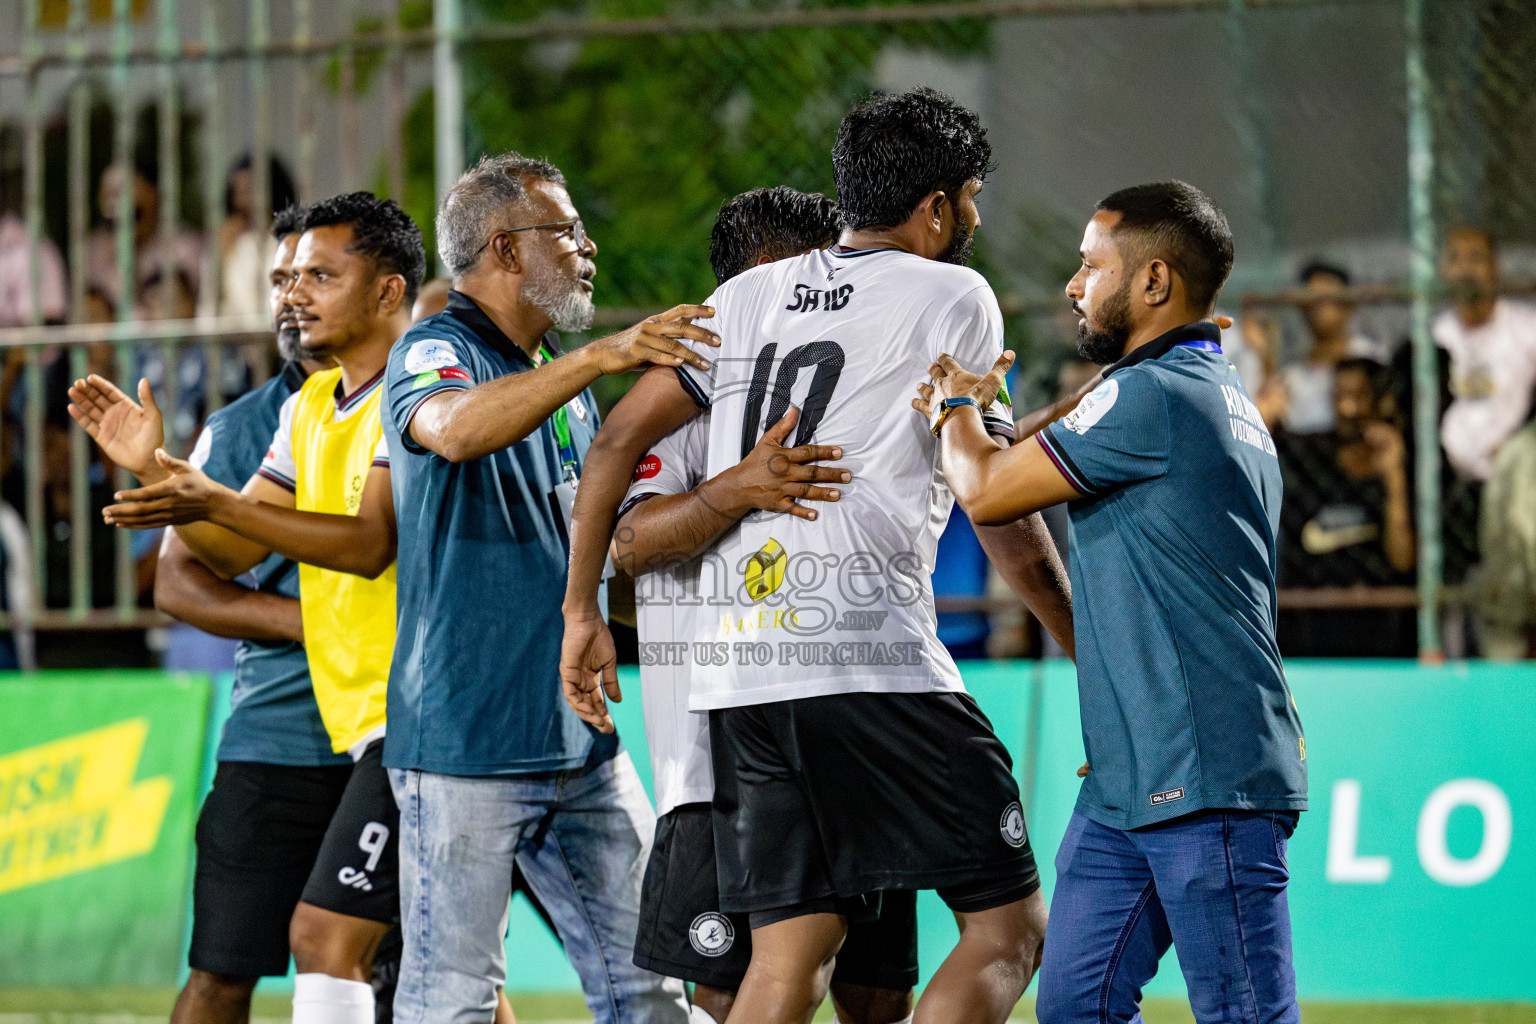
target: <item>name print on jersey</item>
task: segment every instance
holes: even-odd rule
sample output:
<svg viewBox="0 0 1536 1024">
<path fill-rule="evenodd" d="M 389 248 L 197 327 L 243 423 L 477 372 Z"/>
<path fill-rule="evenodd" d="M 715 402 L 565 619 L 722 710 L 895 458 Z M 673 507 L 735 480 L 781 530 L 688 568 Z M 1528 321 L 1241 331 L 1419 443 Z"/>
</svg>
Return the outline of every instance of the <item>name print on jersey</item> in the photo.
<svg viewBox="0 0 1536 1024">
<path fill-rule="evenodd" d="M 855 288 L 849 283 L 835 289 L 824 289 L 797 283 L 794 287 L 794 301 L 785 307 L 790 312 L 808 312 L 819 308 L 825 311 L 837 311 L 846 307 Z"/>
<path fill-rule="evenodd" d="M 1272 456 L 1277 455 L 1276 447 L 1259 411 L 1252 401 L 1231 385 L 1220 385 L 1230 416 L 1230 426 L 1233 438 L 1259 449 Z"/>
</svg>

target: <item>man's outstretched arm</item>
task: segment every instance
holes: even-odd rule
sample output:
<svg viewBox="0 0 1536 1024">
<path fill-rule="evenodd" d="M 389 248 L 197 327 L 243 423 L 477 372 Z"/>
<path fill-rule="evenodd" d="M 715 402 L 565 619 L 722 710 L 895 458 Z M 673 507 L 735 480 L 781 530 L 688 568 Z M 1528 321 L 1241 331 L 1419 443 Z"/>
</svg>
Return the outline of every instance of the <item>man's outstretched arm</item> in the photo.
<svg viewBox="0 0 1536 1024">
<path fill-rule="evenodd" d="M 1035 513 L 1011 523 L 1000 526 L 975 526 L 975 532 L 983 549 L 1001 577 L 1025 603 L 1069 657 L 1075 657 L 1070 578 L 1041 514 Z"/>
<path fill-rule="evenodd" d="M 395 561 L 396 529 L 389 468 L 378 464 L 369 469 L 357 516 L 295 510 L 292 493 L 263 477 L 257 476 L 239 493 L 212 480 L 189 464 L 160 453 L 158 458 L 170 477 L 160 483 L 120 494 L 120 502 L 103 510 L 109 522 L 132 528 L 177 526 L 195 553 L 221 575 L 233 568 L 233 576 L 257 563 L 242 566 L 228 557 L 230 544 L 209 552 L 204 537 L 186 524 L 218 528 L 237 536 L 263 555 L 272 550 L 295 561 L 375 579 Z"/>
<path fill-rule="evenodd" d="M 472 461 L 513 445 L 535 431 L 560 407 L 577 396 L 601 375 L 623 373 L 651 363 L 669 369 L 687 364 L 707 371 L 709 362 L 686 347 L 679 338 L 713 346 L 720 342 L 713 332 L 693 324 L 691 319 L 713 316 L 713 310 L 707 306 L 681 305 L 617 334 L 593 342 L 528 372 L 512 374 L 465 389 L 445 390 L 424 401 L 412 416 L 408 428 L 412 441 L 451 462 Z"/>
<path fill-rule="evenodd" d="M 293 598 L 248 587 L 220 578 L 196 558 L 175 530 L 168 530 L 162 544 L 154 582 L 155 607 L 168 615 L 213 635 L 236 639 L 268 642 L 303 641 L 303 630 L 298 601 Z"/>
<path fill-rule="evenodd" d="M 635 467 L 653 445 L 700 411 L 671 368 L 657 367 L 647 371 L 606 417 L 586 455 L 574 505 L 568 583 L 563 609 L 565 623 L 560 670 L 565 697 L 579 716 L 594 726 L 613 728 L 604 703 L 603 690 L 614 700 L 623 699 L 617 680 L 617 658 L 612 638 L 598 605 L 598 590 L 617 510 L 632 480 Z"/>
</svg>

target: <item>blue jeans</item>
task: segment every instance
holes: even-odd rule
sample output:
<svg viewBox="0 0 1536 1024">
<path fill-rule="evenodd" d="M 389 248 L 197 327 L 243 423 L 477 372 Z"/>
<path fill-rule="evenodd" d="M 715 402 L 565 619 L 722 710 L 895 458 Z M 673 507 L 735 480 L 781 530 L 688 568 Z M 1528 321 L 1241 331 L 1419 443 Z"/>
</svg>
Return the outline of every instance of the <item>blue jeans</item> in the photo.
<svg viewBox="0 0 1536 1024">
<path fill-rule="evenodd" d="M 1140 1024 L 1140 993 L 1171 944 L 1176 948 L 1196 1020 L 1202 1024 L 1294 1024 L 1298 1021 L 1288 905 L 1286 845 L 1298 819 L 1295 812 L 1211 811 L 1132 832 L 1111 828 L 1074 813 L 1055 860 L 1057 877 L 1050 911 L 1036 1010 L 1040 1024 Z"/>
<path fill-rule="evenodd" d="M 390 770 L 391 781 L 401 813 L 400 880 L 404 951 L 393 1011 L 398 1024 L 438 1024 L 492 1021 L 497 989 L 505 980 L 505 945 L 514 862 L 549 913 L 582 986 L 596 1024 L 680 1024 L 687 1019 L 682 983 L 633 966 L 642 876 L 650 853 L 656 817 L 626 751 L 612 759 L 583 769 L 523 776 L 459 777 L 414 770 Z"/>
</svg>

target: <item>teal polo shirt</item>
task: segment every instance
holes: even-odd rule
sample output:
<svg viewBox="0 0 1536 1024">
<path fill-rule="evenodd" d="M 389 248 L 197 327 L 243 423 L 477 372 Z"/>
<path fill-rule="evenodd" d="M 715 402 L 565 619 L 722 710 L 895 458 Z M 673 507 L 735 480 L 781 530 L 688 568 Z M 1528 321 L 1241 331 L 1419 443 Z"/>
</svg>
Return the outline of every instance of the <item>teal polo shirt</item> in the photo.
<svg viewBox="0 0 1536 1024">
<path fill-rule="evenodd" d="M 615 755 L 618 741 L 583 724 L 563 699 L 558 672 L 568 554 L 567 528 L 555 489 L 566 479 L 566 462 L 577 472 L 599 424 L 591 391 L 584 391 L 522 441 L 480 459 L 455 464 L 419 446 L 409 436 L 410 422 L 425 400 L 444 391 L 461 390 L 534 368 L 534 363 L 469 297 L 454 291 L 444 312 L 416 323 L 392 348 L 385 375 L 387 412 L 382 421 L 391 456 L 391 477 L 397 524 L 398 630 L 388 689 L 385 766 L 464 776 L 506 775 L 570 769 Z M 562 444 L 555 420 L 564 419 L 570 444 Z M 558 355 L 558 340 L 550 334 L 544 344 Z"/>
<path fill-rule="evenodd" d="M 1300 810 L 1306 807 L 1306 744 L 1276 643 L 1276 550 L 1283 485 L 1273 442 L 1237 373 L 1220 351 L 1218 327 L 1202 322 L 1181 327 L 1134 351 L 1069 415 L 1040 432 L 1041 446 L 1081 496 L 1070 503 L 1071 575 L 1083 739 L 1091 770 L 1080 790 L 1078 810 L 1101 824 L 1127 830 L 1207 809 Z"/>
</svg>

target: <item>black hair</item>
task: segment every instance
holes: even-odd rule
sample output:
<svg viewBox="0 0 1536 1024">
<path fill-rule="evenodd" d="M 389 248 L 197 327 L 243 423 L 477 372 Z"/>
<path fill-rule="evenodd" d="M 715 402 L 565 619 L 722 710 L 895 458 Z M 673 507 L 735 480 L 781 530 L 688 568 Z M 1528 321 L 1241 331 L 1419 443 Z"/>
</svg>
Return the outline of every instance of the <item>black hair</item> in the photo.
<svg viewBox="0 0 1536 1024">
<path fill-rule="evenodd" d="M 1349 274 L 1343 267 L 1316 258 L 1303 266 L 1298 275 L 1298 282 L 1303 285 L 1309 284 L 1312 278 L 1321 275 L 1331 276 L 1337 279 L 1346 287 L 1350 286 L 1351 279 Z"/>
<path fill-rule="evenodd" d="M 856 229 L 893 227 L 905 222 L 924 198 L 936 191 L 944 191 L 954 203 L 966 182 L 983 178 L 990 168 L 991 148 L 978 116 L 937 91 L 924 87 L 900 95 L 878 94 L 854 107 L 842 120 L 832 153 L 837 202 L 846 226 Z"/>
<path fill-rule="evenodd" d="M 289 236 L 303 231 L 307 209 L 293 202 L 277 209 L 272 218 L 271 231 L 272 238 L 277 241 L 281 241 Z"/>
<path fill-rule="evenodd" d="M 304 230 L 335 225 L 346 225 L 352 228 L 354 238 L 348 250 L 371 259 L 380 271 L 400 274 L 405 280 L 404 302 L 407 306 L 415 300 L 425 273 L 424 246 L 419 228 L 394 200 L 377 198 L 372 192 L 360 191 L 338 195 L 309 206 L 304 215 Z"/>
<path fill-rule="evenodd" d="M 765 256 L 775 260 L 831 245 L 836 240 L 840 226 L 838 209 L 831 200 L 820 194 L 807 194 L 783 185 L 744 192 L 723 203 L 711 231 L 709 257 L 717 282 L 721 284 L 755 265 Z"/>
<path fill-rule="evenodd" d="M 292 176 L 282 161 L 274 154 L 268 154 L 268 173 L 269 211 L 281 210 L 294 204 L 297 199 L 297 192 Z M 231 166 L 227 175 L 224 194 L 226 215 L 234 213 L 233 200 L 234 190 L 232 180 L 235 174 L 253 169 L 254 161 L 252 153 L 245 153 Z"/>
<path fill-rule="evenodd" d="M 1358 371 L 1365 375 L 1372 389 L 1373 394 L 1380 397 L 1385 390 L 1386 367 L 1376 359 L 1365 357 L 1351 357 L 1339 361 L 1335 366 L 1335 374 L 1351 371 Z"/>
<path fill-rule="evenodd" d="M 1232 234 L 1225 215 L 1202 191 L 1186 182 L 1171 180 L 1133 186 L 1114 192 L 1099 203 L 1098 210 L 1122 214 L 1113 232 L 1118 236 L 1133 235 L 1136 243 L 1120 247 L 1127 271 L 1143 266 L 1152 259 L 1162 259 L 1183 278 L 1189 303 L 1202 310 L 1210 309 L 1232 269 L 1234 254 Z"/>
</svg>

